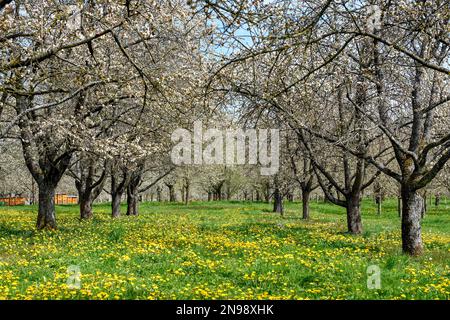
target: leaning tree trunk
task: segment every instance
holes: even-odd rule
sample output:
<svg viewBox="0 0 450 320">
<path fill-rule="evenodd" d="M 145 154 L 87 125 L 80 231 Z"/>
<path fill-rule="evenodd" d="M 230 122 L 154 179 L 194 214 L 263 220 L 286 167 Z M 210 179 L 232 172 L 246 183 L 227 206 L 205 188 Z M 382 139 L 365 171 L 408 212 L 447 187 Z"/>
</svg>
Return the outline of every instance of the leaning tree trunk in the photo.
<svg viewBox="0 0 450 320">
<path fill-rule="evenodd" d="M 279 189 L 277 188 L 276 187 L 274 194 L 274 205 L 273 212 L 276 212 L 281 214 L 282 216 L 283 212 L 283 203 L 282 196 Z"/>
<path fill-rule="evenodd" d="M 57 229 L 56 221 L 55 208 L 55 204 L 54 199 L 56 186 L 49 182 L 45 181 L 39 184 L 39 203 L 37 225 L 37 230 L 46 229 Z"/>
<path fill-rule="evenodd" d="M 302 217 L 304 220 L 308 220 L 310 217 L 309 201 L 310 199 L 310 191 L 305 189 L 303 189 L 302 192 Z"/>
<path fill-rule="evenodd" d="M 423 202 L 421 197 L 415 190 L 411 190 L 408 186 L 402 186 L 401 194 L 402 198 L 402 248 L 404 253 L 414 256 L 420 255 L 423 250 L 423 246 L 421 234 L 421 217 L 423 209 Z"/>
<path fill-rule="evenodd" d="M 361 234 L 363 230 L 362 226 L 362 222 L 360 208 L 360 194 L 355 194 L 357 195 L 352 195 L 348 196 L 346 200 L 347 204 L 346 208 L 347 214 L 347 228 L 349 233 L 354 234 Z"/>
</svg>

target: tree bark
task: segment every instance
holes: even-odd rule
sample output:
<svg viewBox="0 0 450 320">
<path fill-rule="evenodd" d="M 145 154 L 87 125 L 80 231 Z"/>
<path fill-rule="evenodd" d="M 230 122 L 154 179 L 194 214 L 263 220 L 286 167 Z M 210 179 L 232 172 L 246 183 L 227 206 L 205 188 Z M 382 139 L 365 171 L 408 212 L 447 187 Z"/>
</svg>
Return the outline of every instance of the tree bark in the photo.
<svg viewBox="0 0 450 320">
<path fill-rule="evenodd" d="M 267 182 L 265 185 L 264 195 L 264 199 L 266 203 L 269 203 L 270 201 L 270 184 Z"/>
<path fill-rule="evenodd" d="M 54 184 L 44 181 L 39 184 L 39 205 L 37 223 L 37 230 L 46 229 L 56 229 L 57 227 L 56 223 L 55 206 L 54 200 L 56 187 Z"/>
<path fill-rule="evenodd" d="M 137 216 L 138 214 L 138 207 L 139 197 L 137 185 L 134 185 L 130 183 L 130 184 L 127 189 L 127 210 L 126 215 L 129 216 Z"/>
<path fill-rule="evenodd" d="M 106 162 L 103 166 L 100 176 L 96 179 L 96 173 L 98 173 L 99 165 L 94 159 L 83 154 L 81 154 L 76 166 L 68 173 L 75 181 L 75 185 L 78 192 L 78 202 L 80 209 L 80 219 L 89 219 L 93 217 L 92 204 L 98 197 L 102 191 L 106 178 Z"/>
<path fill-rule="evenodd" d="M 122 197 L 124 193 L 127 189 L 130 182 L 130 173 L 126 170 L 122 170 L 122 177 L 118 171 L 111 173 L 111 189 L 112 203 L 111 202 L 112 209 L 112 218 L 118 218 L 121 214 L 120 206 Z"/>
<path fill-rule="evenodd" d="M 375 201 L 377 205 L 377 214 L 380 215 L 381 215 L 381 205 L 382 199 L 380 195 L 376 195 L 376 199 Z"/>
<path fill-rule="evenodd" d="M 359 194 L 357 195 L 352 195 L 347 198 L 347 208 L 346 206 L 347 214 L 347 222 L 348 232 L 352 234 L 361 234 L 363 230 L 362 225 L 360 207 L 360 196 Z"/>
<path fill-rule="evenodd" d="M 121 192 L 113 192 L 112 195 L 112 217 L 115 218 L 120 217 L 121 214 L 120 207 L 121 202 L 122 194 Z"/>
<path fill-rule="evenodd" d="M 88 190 L 82 193 L 80 191 L 79 193 L 80 216 L 81 219 L 90 219 L 93 217 L 92 206 L 93 198 L 92 200 L 91 192 L 92 191 Z"/>
<path fill-rule="evenodd" d="M 188 181 L 185 185 L 185 204 L 186 206 L 189 202 L 190 198 L 190 184 Z"/>
<path fill-rule="evenodd" d="M 185 189 L 184 185 L 183 185 L 180 190 L 181 196 L 181 200 L 184 204 L 185 200 Z"/>
<path fill-rule="evenodd" d="M 166 184 L 169 190 L 169 202 L 175 202 L 176 200 L 175 196 L 174 185 L 170 185 L 170 184 L 168 185 Z"/>
<path fill-rule="evenodd" d="M 138 214 L 138 197 L 137 195 L 133 195 L 129 193 L 127 197 L 127 211 L 126 215 L 131 216 L 137 216 Z"/>
<path fill-rule="evenodd" d="M 34 205 L 36 202 L 35 187 L 35 183 L 36 185 L 34 178 L 30 179 L 32 180 L 31 183 L 32 181 L 31 190 L 31 199 L 30 204 Z"/>
<path fill-rule="evenodd" d="M 310 197 L 310 191 L 308 190 L 302 190 L 302 217 L 304 220 L 308 220 L 310 217 L 309 203 Z"/>
<path fill-rule="evenodd" d="M 80 214 L 80 219 L 90 219 L 93 217 L 93 213 L 92 209 L 93 203 L 98 197 L 103 189 L 105 178 L 104 174 L 97 182 L 92 184 L 88 182 L 92 180 L 84 181 L 85 182 L 80 181 L 76 182 L 76 186 L 78 191 L 79 198 Z"/>
<path fill-rule="evenodd" d="M 424 195 L 422 199 L 423 204 L 421 212 L 421 218 L 425 218 L 424 217 L 427 211 L 427 193 L 425 190 Z"/>
<path fill-rule="evenodd" d="M 408 186 L 402 186 L 402 235 L 402 248 L 404 253 L 414 256 L 420 255 L 423 250 L 423 246 L 421 234 L 421 216 L 423 209 L 423 201 L 419 194 L 415 190 L 411 190 Z"/>
<path fill-rule="evenodd" d="M 279 189 L 277 188 L 276 187 L 274 194 L 274 205 L 273 212 L 276 212 L 281 214 L 282 216 L 283 214 L 283 203 L 282 196 Z"/>
<path fill-rule="evenodd" d="M 157 202 L 162 202 L 162 191 L 160 187 L 158 187 L 156 191 L 157 195 Z"/>
</svg>

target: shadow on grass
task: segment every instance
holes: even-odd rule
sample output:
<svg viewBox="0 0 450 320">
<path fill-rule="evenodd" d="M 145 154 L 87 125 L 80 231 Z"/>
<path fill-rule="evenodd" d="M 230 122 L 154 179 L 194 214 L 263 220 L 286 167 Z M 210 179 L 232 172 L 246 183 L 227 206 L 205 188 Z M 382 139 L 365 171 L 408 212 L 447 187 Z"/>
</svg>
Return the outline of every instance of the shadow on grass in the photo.
<svg viewBox="0 0 450 320">
<path fill-rule="evenodd" d="M 35 230 L 29 230 L 19 229 L 3 225 L 0 225 L 0 235 L 10 236 L 26 238 L 30 238 L 31 237 L 35 234 Z"/>
</svg>

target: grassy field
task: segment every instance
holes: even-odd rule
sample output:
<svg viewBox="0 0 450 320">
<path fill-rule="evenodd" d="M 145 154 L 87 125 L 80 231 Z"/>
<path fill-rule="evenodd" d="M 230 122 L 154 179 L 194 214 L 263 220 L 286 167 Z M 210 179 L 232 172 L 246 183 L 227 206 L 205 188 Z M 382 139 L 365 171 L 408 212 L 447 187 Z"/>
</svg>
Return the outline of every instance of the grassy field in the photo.
<svg viewBox="0 0 450 320">
<path fill-rule="evenodd" d="M 344 211 L 340 208 L 322 203 L 312 203 L 312 220 L 307 222 L 300 220 L 300 203 L 287 203 L 284 218 L 270 212 L 271 205 L 263 203 L 235 202 L 215 202 L 193 203 L 189 205 L 145 203 L 141 204 L 139 217 L 124 217 L 114 220 L 109 217 L 109 206 L 95 205 L 95 218 L 88 222 L 79 222 L 76 206 L 57 206 L 59 230 L 52 232 L 36 232 L 34 228 L 36 207 L 0 207 L 0 299 L 450 299 L 450 209 L 444 202 L 438 211 L 432 206 L 423 222 L 423 236 L 426 248 L 424 255 L 416 259 L 401 255 L 400 222 L 396 212 L 396 200 L 384 202 L 382 216 L 377 216 L 372 201 L 365 200 L 363 206 L 363 224 L 365 231 L 362 236 L 347 236 Z M 368 265 L 378 265 L 381 271 L 381 289 L 367 289 L 367 269 Z M 70 288 L 66 283 L 74 264 L 81 271 L 80 288 Z"/>
</svg>

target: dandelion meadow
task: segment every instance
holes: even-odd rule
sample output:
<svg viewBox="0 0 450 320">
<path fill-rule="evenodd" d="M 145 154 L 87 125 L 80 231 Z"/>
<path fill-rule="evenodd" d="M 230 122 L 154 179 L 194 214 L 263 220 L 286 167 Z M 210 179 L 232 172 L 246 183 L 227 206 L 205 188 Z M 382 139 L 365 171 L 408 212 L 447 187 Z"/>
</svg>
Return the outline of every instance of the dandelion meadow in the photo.
<svg viewBox="0 0 450 320">
<path fill-rule="evenodd" d="M 110 218 L 108 205 L 94 205 L 94 218 L 88 221 L 79 221 L 77 205 L 57 206 L 59 229 L 52 231 L 36 231 L 34 227 L 36 206 L 4 207 L 0 209 L 0 299 L 255 299 L 450 299 L 450 225 L 446 208 L 430 208 L 422 222 L 423 228 L 424 253 L 418 257 L 410 257 L 401 253 L 400 220 L 396 211 L 396 200 L 385 201 L 382 215 L 377 215 L 373 200 L 363 200 L 362 210 L 365 232 L 361 235 L 346 234 L 345 211 L 326 203 L 311 203 L 311 219 L 305 222 L 298 214 L 302 203 L 286 202 L 284 216 L 271 212 L 269 203 L 232 202 L 193 202 L 188 205 L 176 203 L 142 203 L 139 216 L 124 216 L 117 219 Z M 381 289 L 367 289 L 367 269 L 368 265 L 378 265 L 381 271 Z M 72 289 L 68 284 L 68 268 L 71 264 L 79 267 L 80 287 Z"/>
</svg>

